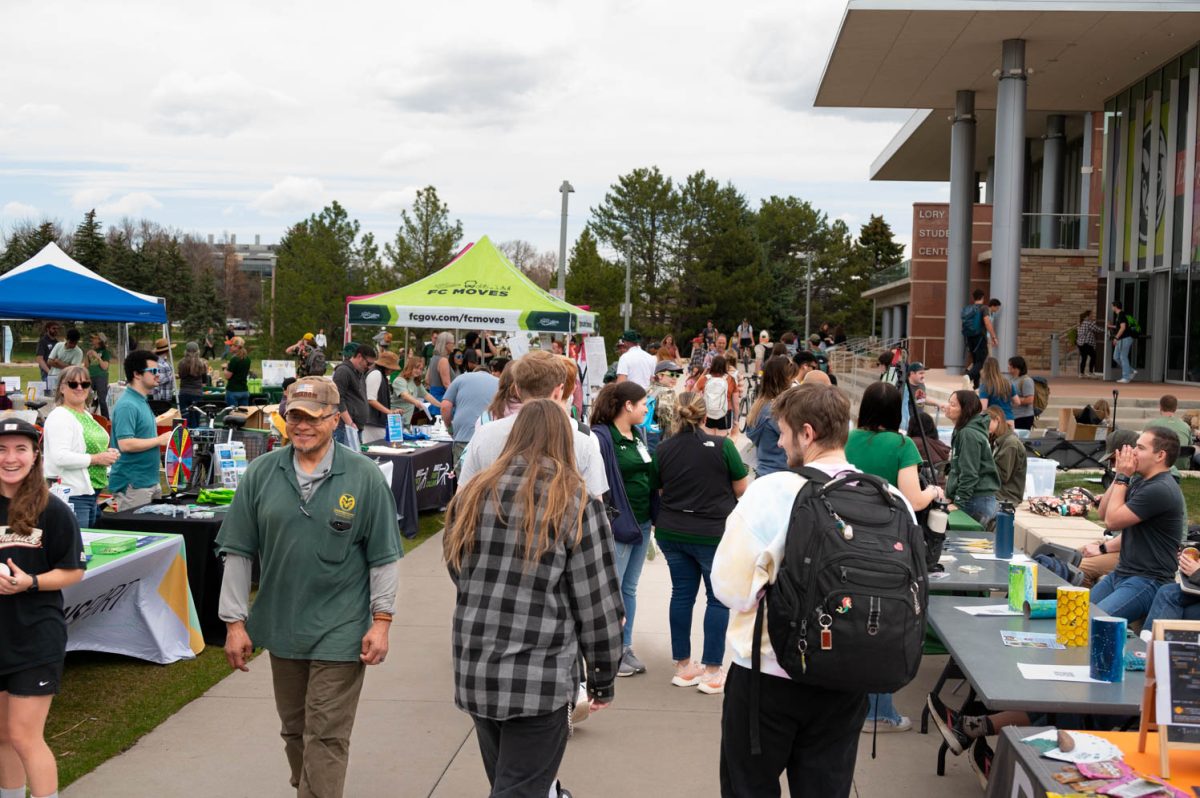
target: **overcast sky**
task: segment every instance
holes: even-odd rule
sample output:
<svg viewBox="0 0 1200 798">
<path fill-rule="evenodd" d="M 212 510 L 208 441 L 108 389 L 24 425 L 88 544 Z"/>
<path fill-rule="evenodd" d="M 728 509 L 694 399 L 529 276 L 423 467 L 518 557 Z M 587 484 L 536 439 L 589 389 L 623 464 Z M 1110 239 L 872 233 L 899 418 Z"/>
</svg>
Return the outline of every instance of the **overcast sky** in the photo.
<svg viewBox="0 0 1200 798">
<path fill-rule="evenodd" d="M 678 180 L 698 169 L 736 185 L 754 205 L 770 194 L 796 194 L 857 229 L 870 213 L 883 213 L 905 245 L 910 241 L 912 202 L 944 200 L 945 184 L 872 183 L 868 167 L 908 116 L 908 111 L 835 114 L 811 109 L 811 99 L 843 12 L 840 0 L 767 1 L 738 4 L 669 0 L 582 3 L 518 0 L 495 3 L 329 2 L 178 3 L 96 0 L 86 3 L 4 0 L 5 43 L 0 54 L 0 193 L 0 229 L 26 218 L 53 218 L 73 229 L 86 209 L 96 207 L 106 226 L 129 214 L 189 231 L 276 242 L 287 226 L 336 199 L 383 241 L 391 238 L 417 187 L 433 184 L 464 226 L 465 240 L 521 238 L 557 251 L 561 181 L 573 182 L 568 236 L 573 240 L 618 175 L 652 164 Z"/>
</svg>

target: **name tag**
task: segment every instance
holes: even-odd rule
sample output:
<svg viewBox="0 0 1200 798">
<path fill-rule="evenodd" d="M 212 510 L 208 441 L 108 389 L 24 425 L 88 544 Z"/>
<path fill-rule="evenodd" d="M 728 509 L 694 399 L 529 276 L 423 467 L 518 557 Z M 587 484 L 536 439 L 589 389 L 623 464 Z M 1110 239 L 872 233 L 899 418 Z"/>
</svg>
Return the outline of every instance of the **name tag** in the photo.
<svg viewBox="0 0 1200 798">
<path fill-rule="evenodd" d="M 637 450 L 642 459 L 643 463 L 652 463 L 652 457 L 644 443 L 639 438 L 636 442 Z"/>
</svg>

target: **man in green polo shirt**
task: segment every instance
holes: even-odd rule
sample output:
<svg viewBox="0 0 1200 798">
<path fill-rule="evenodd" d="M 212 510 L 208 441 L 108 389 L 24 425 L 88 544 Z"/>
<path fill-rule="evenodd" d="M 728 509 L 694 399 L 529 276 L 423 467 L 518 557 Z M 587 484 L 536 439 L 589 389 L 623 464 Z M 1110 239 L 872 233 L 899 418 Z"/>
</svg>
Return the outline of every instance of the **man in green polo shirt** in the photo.
<svg viewBox="0 0 1200 798">
<path fill-rule="evenodd" d="M 402 555 L 393 495 L 375 462 L 332 441 L 338 417 L 339 392 L 331 381 L 322 377 L 303 377 L 288 388 L 286 418 L 290 445 L 262 455 L 250 464 L 216 540 L 225 560 L 219 615 L 227 624 L 226 655 L 231 667 L 245 671 L 254 645 L 269 649 L 275 698 L 293 785 L 301 798 L 342 796 L 348 759 L 349 743 L 366 666 L 384 662 L 398 578 L 396 562 Z M 260 560 L 259 590 L 252 608 L 248 607 L 252 559 Z"/>
<path fill-rule="evenodd" d="M 1162 396 L 1159 401 L 1160 416 L 1147 421 L 1142 429 L 1148 429 L 1152 427 L 1163 427 L 1169 429 L 1177 435 L 1181 446 L 1193 446 L 1193 437 L 1190 425 L 1176 414 L 1178 409 L 1178 401 L 1176 396 L 1167 394 Z"/>
<path fill-rule="evenodd" d="M 112 446 L 120 450 L 121 456 L 110 469 L 108 488 L 119 511 L 131 510 L 149 503 L 162 495 L 159 476 L 161 461 L 159 450 L 169 442 L 171 432 L 158 434 L 155 417 L 148 403 L 148 398 L 158 384 L 158 356 L 146 350 L 135 350 L 126 357 L 124 364 L 127 386 L 115 404 L 112 415 Z"/>
</svg>

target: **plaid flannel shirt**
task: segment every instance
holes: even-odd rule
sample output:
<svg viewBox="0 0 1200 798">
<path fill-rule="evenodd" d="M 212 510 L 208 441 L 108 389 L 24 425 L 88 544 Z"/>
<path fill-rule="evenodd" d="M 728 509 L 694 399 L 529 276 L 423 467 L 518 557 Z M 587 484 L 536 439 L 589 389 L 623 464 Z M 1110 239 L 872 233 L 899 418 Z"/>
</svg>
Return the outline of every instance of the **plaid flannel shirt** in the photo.
<svg viewBox="0 0 1200 798">
<path fill-rule="evenodd" d="M 577 665 L 580 654 L 587 662 L 588 695 L 610 701 L 613 683 L 622 652 L 621 620 L 624 614 L 611 534 L 603 506 L 598 499 L 589 499 L 583 514 L 581 540 L 574 545 L 575 524 L 561 534 L 559 540 L 537 563 L 525 563 L 519 545 L 524 517 L 515 500 L 524 475 L 525 464 L 518 459 L 497 483 L 497 502 L 485 502 L 478 526 L 474 550 L 464 555 L 459 573 L 450 572 L 458 590 L 453 622 L 453 650 L 457 706 L 474 716 L 495 720 L 545 715 L 575 700 L 580 677 Z M 566 517 L 573 518 L 576 510 L 569 508 Z"/>
<path fill-rule="evenodd" d="M 1076 346 L 1085 346 L 1094 345 L 1099 331 L 1099 327 L 1095 322 L 1089 321 L 1080 322 L 1077 327 L 1076 336 Z"/>
</svg>

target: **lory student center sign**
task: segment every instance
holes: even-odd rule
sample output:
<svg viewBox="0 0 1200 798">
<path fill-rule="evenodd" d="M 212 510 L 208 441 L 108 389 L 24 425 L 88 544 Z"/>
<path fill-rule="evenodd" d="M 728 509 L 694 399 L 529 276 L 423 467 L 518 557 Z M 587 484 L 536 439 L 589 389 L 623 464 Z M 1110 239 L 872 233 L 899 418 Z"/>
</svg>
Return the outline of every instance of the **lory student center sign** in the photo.
<svg viewBox="0 0 1200 798">
<path fill-rule="evenodd" d="M 347 309 L 348 324 L 444 329 L 474 329 L 510 332 L 527 331 L 554 333 L 593 333 L 595 328 L 595 315 L 546 293 L 507 260 L 485 236 L 462 250 L 457 257 L 439 271 L 407 286 L 377 295 L 349 298 Z"/>
</svg>

